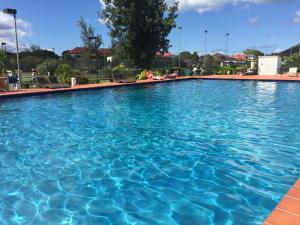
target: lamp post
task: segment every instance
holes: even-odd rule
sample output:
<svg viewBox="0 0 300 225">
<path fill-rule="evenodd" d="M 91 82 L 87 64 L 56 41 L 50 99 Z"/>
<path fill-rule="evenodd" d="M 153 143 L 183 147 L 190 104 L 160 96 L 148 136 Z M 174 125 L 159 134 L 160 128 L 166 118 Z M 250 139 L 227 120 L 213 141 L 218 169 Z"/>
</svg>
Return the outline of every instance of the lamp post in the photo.
<svg viewBox="0 0 300 225">
<path fill-rule="evenodd" d="M 181 33 L 182 27 L 180 27 L 182 26 L 178 27 L 178 31 L 179 45 L 179 54 L 178 63 L 180 69 L 181 66 L 181 55 L 180 57 L 181 51 Z"/>
<path fill-rule="evenodd" d="M 226 33 L 226 56 L 228 56 L 228 45 L 229 37 L 229 33 Z"/>
<path fill-rule="evenodd" d="M 6 46 L 5 48 L 6 44 L 7 43 L 3 42 L 1 43 L 2 51 L 6 52 Z"/>
<path fill-rule="evenodd" d="M 205 36 L 204 37 L 205 41 L 204 39 L 205 43 L 205 48 L 204 63 L 204 68 L 206 68 L 206 62 L 207 48 L 207 36 L 208 30 L 205 30 Z"/>
<path fill-rule="evenodd" d="M 15 35 L 16 43 L 17 59 L 18 78 L 18 80 L 21 87 L 22 82 L 20 70 L 19 53 L 18 35 L 17 31 L 17 27 L 16 18 L 17 11 L 16 9 L 12 9 L 8 8 L 3 10 L 3 13 L 10 15 L 12 15 L 14 18 Z"/>
<path fill-rule="evenodd" d="M 98 84 L 99 80 L 99 69 L 98 54 L 98 49 L 96 49 L 96 45 L 93 50 L 95 50 L 96 56 L 96 65 L 97 75 L 97 79 L 96 81 Z M 92 36 L 94 37 L 90 37 L 87 39 L 91 41 L 96 39 L 98 37 Z"/>
</svg>

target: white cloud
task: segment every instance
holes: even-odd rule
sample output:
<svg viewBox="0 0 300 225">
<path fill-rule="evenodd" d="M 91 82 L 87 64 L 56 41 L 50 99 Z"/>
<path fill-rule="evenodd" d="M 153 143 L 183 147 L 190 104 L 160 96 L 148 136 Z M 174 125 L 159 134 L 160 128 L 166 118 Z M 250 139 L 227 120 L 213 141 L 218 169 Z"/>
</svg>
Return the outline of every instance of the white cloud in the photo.
<svg viewBox="0 0 300 225">
<path fill-rule="evenodd" d="M 278 48 L 277 49 L 276 48 L 274 52 L 276 53 L 279 53 L 283 51 L 283 49 L 282 48 Z"/>
<path fill-rule="evenodd" d="M 106 25 L 107 24 L 106 20 L 101 19 L 103 18 L 98 18 L 97 21 L 102 25 Z"/>
<path fill-rule="evenodd" d="M 256 4 L 264 4 L 280 2 L 289 1 L 291 0 L 178 0 L 179 1 L 179 9 L 183 11 L 188 10 L 192 10 L 200 12 L 198 13 L 203 13 L 220 9 L 226 5 L 230 5 L 237 6 L 240 8 L 247 8 L 251 6 L 249 5 Z M 105 7 L 105 4 L 103 0 L 98 0 L 100 4 L 102 9 L 106 8 Z M 176 0 L 167 0 L 165 1 L 169 4 L 173 4 Z"/>
<path fill-rule="evenodd" d="M 257 17 L 253 17 L 255 18 L 251 18 L 247 21 L 252 25 L 255 25 L 259 23 L 259 18 Z"/>
<path fill-rule="evenodd" d="M 99 0 L 100 3 L 103 10 L 105 8 L 105 4 L 103 0 Z"/>
<path fill-rule="evenodd" d="M 1 42 L 5 42 L 8 50 L 15 50 L 15 38 L 14 21 L 13 17 L 2 12 L 0 12 L 0 40 Z M 18 36 L 19 38 L 20 44 L 20 48 L 22 48 L 26 45 L 22 45 L 22 41 L 21 43 L 23 37 L 29 36 L 32 34 L 31 30 L 32 24 L 22 19 L 17 19 Z"/>
<path fill-rule="evenodd" d="M 297 10 L 295 15 L 293 19 L 293 23 L 298 24 L 300 24 L 300 10 Z"/>
<path fill-rule="evenodd" d="M 199 12 L 199 13 L 203 13 L 220 9 L 226 5 L 228 5 L 239 6 L 240 8 L 247 7 L 252 4 L 263 4 L 281 2 L 286 1 L 290 1 L 288 0 L 179 0 L 179 6 L 180 10 L 195 10 Z M 167 0 L 168 3 L 172 3 L 175 1 L 173 0 Z M 98 1 L 102 2 L 102 0 Z"/>
</svg>

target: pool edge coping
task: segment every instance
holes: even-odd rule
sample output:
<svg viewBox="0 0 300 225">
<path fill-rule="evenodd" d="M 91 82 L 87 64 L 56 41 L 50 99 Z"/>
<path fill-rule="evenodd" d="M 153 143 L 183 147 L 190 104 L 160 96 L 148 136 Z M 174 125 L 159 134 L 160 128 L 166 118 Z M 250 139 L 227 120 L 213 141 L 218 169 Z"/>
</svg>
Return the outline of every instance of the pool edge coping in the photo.
<svg viewBox="0 0 300 225">
<path fill-rule="evenodd" d="M 151 80 L 141 81 L 129 83 L 119 83 L 113 82 L 96 84 L 84 85 L 80 85 L 73 87 L 68 88 L 50 89 L 32 89 L 32 91 L 29 90 L 25 91 L 19 90 L 21 91 L 15 91 L 7 92 L 3 94 L 0 93 L 0 100 L 3 99 L 13 98 L 26 97 L 44 95 L 62 93 L 66 93 L 83 91 L 88 90 L 96 90 L 112 88 L 131 86 L 137 86 L 150 84 L 165 83 L 182 81 L 195 80 L 197 79 L 197 77 L 191 76 L 187 77 L 182 77 L 174 79 L 158 80 Z"/>
<path fill-rule="evenodd" d="M 298 178 L 298 179 L 295 183 L 289 190 L 277 206 L 266 219 L 263 224 L 264 225 L 293 225 L 300 224 L 300 178 Z"/>
</svg>

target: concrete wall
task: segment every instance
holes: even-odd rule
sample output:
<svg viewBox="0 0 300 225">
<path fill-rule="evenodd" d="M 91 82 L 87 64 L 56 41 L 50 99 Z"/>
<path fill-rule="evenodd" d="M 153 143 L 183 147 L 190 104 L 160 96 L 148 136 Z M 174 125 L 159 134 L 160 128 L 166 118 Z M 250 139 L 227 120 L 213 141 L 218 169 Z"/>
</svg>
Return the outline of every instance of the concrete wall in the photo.
<svg viewBox="0 0 300 225">
<path fill-rule="evenodd" d="M 261 75 L 275 75 L 280 73 L 280 71 L 282 64 L 281 57 L 277 56 L 260 56 L 258 60 L 258 74 Z"/>
</svg>

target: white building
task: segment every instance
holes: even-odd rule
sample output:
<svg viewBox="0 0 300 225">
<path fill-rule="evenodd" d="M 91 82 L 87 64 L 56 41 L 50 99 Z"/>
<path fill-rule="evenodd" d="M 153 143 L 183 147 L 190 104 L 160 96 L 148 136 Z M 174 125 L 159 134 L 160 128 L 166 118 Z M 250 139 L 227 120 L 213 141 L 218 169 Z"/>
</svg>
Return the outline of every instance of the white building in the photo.
<svg viewBox="0 0 300 225">
<path fill-rule="evenodd" d="M 280 71 L 282 64 L 281 57 L 279 56 L 260 56 L 258 59 L 258 74 L 261 75 L 276 75 L 280 73 Z"/>
</svg>

